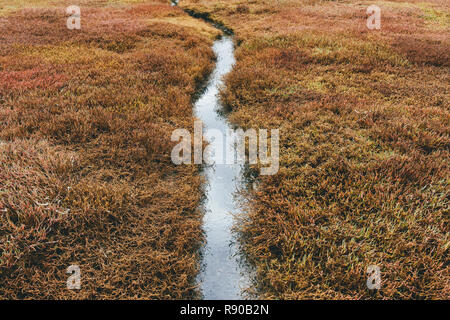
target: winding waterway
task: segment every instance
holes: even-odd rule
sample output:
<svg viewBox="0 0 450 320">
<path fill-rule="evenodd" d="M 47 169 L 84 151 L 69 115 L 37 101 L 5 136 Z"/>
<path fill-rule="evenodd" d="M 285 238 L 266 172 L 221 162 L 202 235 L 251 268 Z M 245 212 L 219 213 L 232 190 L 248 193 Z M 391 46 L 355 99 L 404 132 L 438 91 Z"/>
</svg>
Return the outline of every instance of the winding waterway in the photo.
<svg viewBox="0 0 450 320">
<path fill-rule="evenodd" d="M 236 222 L 235 216 L 240 213 L 239 202 L 236 191 L 243 186 L 243 167 L 239 164 L 215 164 L 204 167 L 203 174 L 206 179 L 205 195 L 206 199 L 203 205 L 204 214 L 203 223 L 203 228 L 206 238 L 206 243 L 202 250 L 202 267 L 197 280 L 201 288 L 203 298 L 209 300 L 225 299 L 230 300 L 245 299 L 244 290 L 250 286 L 250 269 L 245 263 L 240 251 L 236 237 L 232 230 Z M 221 132 L 225 136 L 230 130 L 234 129 L 220 111 L 224 109 L 219 98 L 219 90 L 223 83 L 223 77 L 232 70 L 235 62 L 233 36 L 226 35 L 214 42 L 213 49 L 217 58 L 214 71 L 209 77 L 206 88 L 195 103 L 194 110 L 196 117 L 203 122 L 203 132 L 213 129 Z M 224 139 L 224 150 L 233 150 L 235 145 L 232 139 Z M 173 5 L 177 5 L 178 1 L 173 1 Z"/>
<path fill-rule="evenodd" d="M 206 199 L 204 206 L 205 214 L 203 223 L 206 236 L 206 244 L 203 250 L 203 267 L 198 279 L 205 299 L 243 299 L 243 289 L 249 285 L 248 271 L 240 254 L 232 228 L 235 222 L 234 216 L 240 212 L 236 196 L 237 189 L 242 186 L 242 167 L 238 164 L 215 164 L 205 168 L 204 174 L 207 180 Z M 222 110 L 222 106 L 218 96 L 223 76 L 231 71 L 235 62 L 234 55 L 234 46 L 232 37 L 225 36 L 215 42 L 213 48 L 217 58 L 215 69 L 211 75 L 205 91 L 195 104 L 195 114 L 203 122 L 204 130 L 213 129 L 219 130 L 225 136 L 228 130 L 232 129 L 225 117 L 221 116 L 218 111 Z M 228 139 L 224 143 L 224 149 L 229 150 L 236 148 L 232 140 Z"/>
</svg>

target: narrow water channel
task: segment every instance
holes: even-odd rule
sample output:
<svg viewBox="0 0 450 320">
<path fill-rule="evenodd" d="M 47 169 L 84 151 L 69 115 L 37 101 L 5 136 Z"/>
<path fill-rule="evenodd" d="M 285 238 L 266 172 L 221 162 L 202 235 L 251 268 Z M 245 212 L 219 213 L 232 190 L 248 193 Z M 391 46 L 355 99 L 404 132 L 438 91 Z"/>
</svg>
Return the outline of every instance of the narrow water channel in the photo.
<svg viewBox="0 0 450 320">
<path fill-rule="evenodd" d="M 206 179 L 205 195 L 206 199 L 203 205 L 204 216 L 203 221 L 203 227 L 206 237 L 206 243 L 202 250 L 202 267 L 197 280 L 202 291 L 203 299 L 210 300 L 234 300 L 245 299 L 244 290 L 250 286 L 250 268 L 245 263 L 240 252 L 236 237 L 232 230 L 236 222 L 235 218 L 240 212 L 237 195 L 237 190 L 244 186 L 243 173 L 244 168 L 239 164 L 215 164 L 204 167 L 203 175 Z M 219 98 L 219 91 L 223 83 L 223 77 L 232 70 L 235 63 L 233 36 L 226 35 L 214 42 L 213 49 L 217 58 L 215 68 L 208 80 L 207 85 L 201 96 L 195 102 L 194 111 L 197 118 L 202 121 L 204 134 L 207 130 L 219 130 L 225 137 L 230 130 L 235 129 L 228 122 L 221 112 L 223 107 Z M 235 150 L 235 140 L 225 139 L 223 150 Z M 178 5 L 179 0 L 172 0 L 172 5 Z"/>
<path fill-rule="evenodd" d="M 237 188 L 242 187 L 242 167 L 238 164 L 227 165 L 223 164 L 215 164 L 204 169 L 207 182 L 204 223 L 204 229 L 206 236 L 206 245 L 203 250 L 203 268 L 198 278 L 202 291 L 204 299 L 243 299 L 243 289 L 249 285 L 249 278 L 242 261 L 232 229 L 235 222 L 234 215 L 239 213 L 236 195 Z M 195 114 L 203 122 L 204 130 L 213 129 L 220 130 L 224 136 L 231 127 L 225 118 L 218 113 L 223 107 L 219 99 L 219 90 L 224 75 L 231 71 L 235 62 L 233 38 L 229 36 L 225 36 L 214 43 L 213 49 L 217 57 L 215 69 L 211 75 L 205 91 L 195 104 Z M 231 140 L 226 139 L 224 149 L 229 150 L 236 148 Z"/>
</svg>

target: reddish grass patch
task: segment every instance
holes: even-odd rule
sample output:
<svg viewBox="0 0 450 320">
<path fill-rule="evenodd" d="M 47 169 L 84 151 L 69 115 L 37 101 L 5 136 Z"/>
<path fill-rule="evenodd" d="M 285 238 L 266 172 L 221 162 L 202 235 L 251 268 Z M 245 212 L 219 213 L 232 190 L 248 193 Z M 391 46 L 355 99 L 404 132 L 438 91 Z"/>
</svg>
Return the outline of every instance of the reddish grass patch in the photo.
<svg viewBox="0 0 450 320">
<path fill-rule="evenodd" d="M 199 268 L 198 249 L 202 241 L 200 202 L 202 181 L 195 167 L 176 167 L 170 160 L 172 129 L 191 126 L 193 122 L 191 98 L 200 82 L 212 69 L 211 39 L 197 34 L 194 30 L 171 23 L 147 23 L 151 18 L 168 16 L 190 18 L 180 10 L 160 1 L 142 5 L 107 6 L 101 1 L 89 1 L 89 5 L 82 8 L 82 31 L 71 31 L 66 28 L 64 7 L 49 9 L 19 10 L 8 15 L 0 25 L 0 186 L 0 297 L 24 299 L 176 299 L 197 297 L 195 278 Z M 72 264 L 80 265 L 82 275 L 82 290 L 72 292 L 66 288 L 66 268 Z"/>
</svg>

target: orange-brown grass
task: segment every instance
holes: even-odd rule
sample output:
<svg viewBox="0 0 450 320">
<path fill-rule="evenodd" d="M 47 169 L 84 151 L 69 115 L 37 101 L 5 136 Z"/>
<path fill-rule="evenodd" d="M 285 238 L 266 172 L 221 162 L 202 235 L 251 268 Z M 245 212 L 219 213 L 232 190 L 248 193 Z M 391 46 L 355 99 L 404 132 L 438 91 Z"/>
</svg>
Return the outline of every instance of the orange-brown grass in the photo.
<svg viewBox="0 0 450 320">
<path fill-rule="evenodd" d="M 248 1 L 186 0 L 181 4 L 191 9 L 210 13 L 211 17 L 234 29 L 238 45 L 236 67 L 227 78 L 222 97 L 231 110 L 230 119 L 247 128 L 280 128 L 280 170 L 276 176 L 257 177 L 257 168 L 251 168 L 250 176 L 254 176 L 258 187 L 247 194 L 249 207 L 240 227 L 245 252 L 257 268 L 257 289 L 261 297 L 279 299 L 450 299 L 449 248 L 449 119 L 449 9 L 447 1 L 387 1 L 379 2 L 325 1 Z M 366 29 L 366 7 L 377 3 L 382 9 L 382 27 L 380 31 Z M 368 265 L 378 265 L 381 269 L 381 291 L 369 291 L 366 285 Z"/>
<path fill-rule="evenodd" d="M 65 5 L 72 4 L 64 1 L 39 1 L 39 6 L 32 8 L 33 3 L 11 7 L 2 14 L 0 24 L 0 298 L 102 299 L 109 298 L 130 298 L 175 299 L 196 297 L 198 291 L 194 280 L 199 268 L 197 249 L 203 240 L 199 207 L 202 182 L 196 167 L 176 167 L 170 160 L 172 130 L 181 127 L 190 127 L 193 122 L 191 98 L 200 82 L 211 70 L 214 56 L 210 46 L 217 34 L 176 8 L 172 8 L 166 1 L 145 1 L 132 5 L 127 1 L 81 1 L 82 30 L 67 30 L 66 25 Z M 68 290 L 66 269 L 73 263 L 81 268 L 81 290 Z M 173 18 L 191 22 L 188 26 L 178 24 Z"/>
</svg>

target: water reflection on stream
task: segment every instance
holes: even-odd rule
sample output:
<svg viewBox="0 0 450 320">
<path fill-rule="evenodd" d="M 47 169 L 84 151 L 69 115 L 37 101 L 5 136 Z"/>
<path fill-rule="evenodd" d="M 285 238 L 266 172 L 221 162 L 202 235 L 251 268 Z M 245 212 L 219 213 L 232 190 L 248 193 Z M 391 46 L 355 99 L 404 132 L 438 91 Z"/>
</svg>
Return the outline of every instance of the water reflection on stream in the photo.
<svg viewBox="0 0 450 320">
<path fill-rule="evenodd" d="M 204 229 L 206 236 L 206 244 L 203 250 L 203 268 L 198 278 L 205 299 L 243 299 L 242 289 L 249 286 L 249 279 L 247 267 L 243 265 L 232 229 L 235 222 L 233 215 L 239 213 L 239 208 L 234 196 L 238 187 L 242 186 L 242 167 L 238 164 L 229 165 L 221 164 L 206 167 L 204 172 L 207 182 L 204 223 Z M 215 69 L 211 75 L 205 90 L 195 104 L 195 112 L 197 117 L 203 121 L 204 130 L 217 129 L 221 131 L 224 136 L 231 127 L 225 118 L 218 113 L 222 108 L 218 95 L 223 76 L 232 70 L 235 61 L 233 39 L 229 36 L 225 36 L 215 42 L 213 48 L 217 58 Z M 235 147 L 229 138 L 225 142 L 225 147 L 229 150 Z"/>
<path fill-rule="evenodd" d="M 204 299 L 211 300 L 230 300 L 245 299 L 243 289 L 249 288 L 250 282 L 250 268 L 245 264 L 240 252 L 235 235 L 232 231 L 235 222 L 234 216 L 239 213 L 239 207 L 236 196 L 236 191 L 243 186 L 243 167 L 239 164 L 226 165 L 222 164 L 215 164 L 211 166 L 205 166 L 203 173 L 206 179 L 206 199 L 203 205 L 204 212 L 203 227 L 206 237 L 206 243 L 202 251 L 202 269 L 198 276 L 198 281 L 200 285 Z M 229 36 L 224 36 L 212 45 L 217 58 L 214 71 L 210 76 L 205 90 L 195 103 L 195 115 L 203 122 L 204 132 L 210 129 L 218 130 L 225 136 L 232 127 L 220 113 L 223 108 L 219 99 L 219 90 L 223 83 L 223 77 L 231 71 L 235 62 L 233 38 Z M 232 150 L 236 147 L 231 139 L 225 139 L 224 150 Z M 173 0 L 172 5 L 178 5 L 179 0 Z"/>
</svg>

